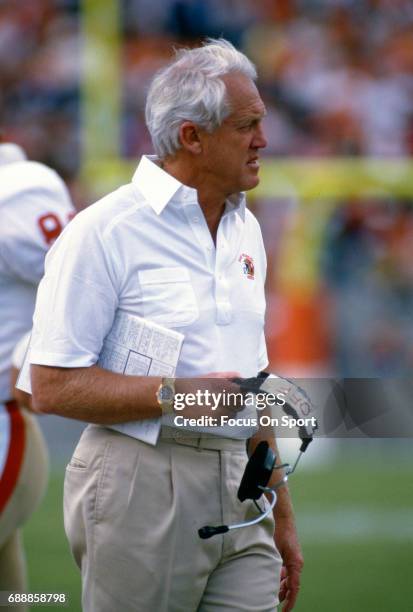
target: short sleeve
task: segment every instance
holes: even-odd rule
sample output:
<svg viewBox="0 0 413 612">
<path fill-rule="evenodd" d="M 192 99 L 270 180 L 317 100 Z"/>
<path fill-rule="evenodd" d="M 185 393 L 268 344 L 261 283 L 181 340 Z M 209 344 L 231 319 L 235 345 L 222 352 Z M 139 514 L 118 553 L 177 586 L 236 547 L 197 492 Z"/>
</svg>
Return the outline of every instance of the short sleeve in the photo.
<svg viewBox="0 0 413 612">
<path fill-rule="evenodd" d="M 82 212 L 71 223 L 52 248 L 47 256 L 45 274 L 39 286 L 37 297 L 31 346 L 31 363 L 53 366 L 68 367 L 87 367 L 96 363 L 105 337 L 110 329 L 118 303 L 119 288 L 117 286 L 119 276 L 114 259 L 114 248 L 106 243 L 98 228 L 90 224 L 84 223 Z"/>
<path fill-rule="evenodd" d="M 268 365 L 268 357 L 264 329 L 263 329 L 261 334 L 258 355 L 259 355 L 258 362 L 258 372 L 263 371 Z M 261 230 L 257 221 L 256 220 L 257 237 L 259 244 L 260 260 L 260 264 L 262 267 L 262 277 L 265 284 L 267 269 L 267 261 L 265 249 L 263 240 Z"/>
<path fill-rule="evenodd" d="M 12 364 L 15 368 L 19 370 L 22 368 L 27 350 L 29 343 L 31 335 L 31 331 L 27 332 L 17 343 L 13 351 L 12 356 Z"/>
<path fill-rule="evenodd" d="M 45 255 L 51 245 L 75 213 L 69 194 L 63 182 L 55 172 L 39 164 L 34 165 L 28 162 L 15 165 L 24 168 L 28 165 L 28 172 L 22 175 L 16 173 L 10 174 L 10 185 L 5 185 L 5 189 L 0 198 L 0 223 L 1 227 L 0 254 L 0 264 L 2 273 L 6 276 L 36 285 L 43 276 Z"/>
<path fill-rule="evenodd" d="M 258 372 L 260 372 L 264 370 L 268 365 L 268 357 L 266 344 L 264 331 L 262 331 L 260 342 L 259 351 L 258 368 Z"/>
</svg>

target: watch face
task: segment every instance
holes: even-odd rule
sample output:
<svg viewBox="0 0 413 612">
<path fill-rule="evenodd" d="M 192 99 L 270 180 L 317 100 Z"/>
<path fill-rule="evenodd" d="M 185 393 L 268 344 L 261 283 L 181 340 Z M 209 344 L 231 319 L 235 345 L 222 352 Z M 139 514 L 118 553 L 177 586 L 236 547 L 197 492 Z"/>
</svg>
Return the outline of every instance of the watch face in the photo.
<svg viewBox="0 0 413 612">
<path fill-rule="evenodd" d="M 159 391 L 159 397 L 161 401 L 172 401 L 174 396 L 174 391 L 172 387 L 168 386 L 162 386 Z"/>
</svg>

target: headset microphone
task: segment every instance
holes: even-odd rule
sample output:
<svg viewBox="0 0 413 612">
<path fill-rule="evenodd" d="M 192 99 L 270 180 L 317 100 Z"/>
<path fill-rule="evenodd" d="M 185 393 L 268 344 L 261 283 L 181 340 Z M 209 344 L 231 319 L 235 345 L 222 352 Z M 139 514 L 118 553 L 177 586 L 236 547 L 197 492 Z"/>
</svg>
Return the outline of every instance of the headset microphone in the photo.
<svg viewBox="0 0 413 612">
<path fill-rule="evenodd" d="M 276 456 L 266 441 L 262 441 L 257 445 L 246 466 L 238 491 L 238 499 L 242 502 L 248 499 L 252 499 L 261 513 L 254 519 L 231 525 L 204 526 L 198 530 L 198 534 L 201 539 L 207 539 L 215 535 L 226 533 L 231 530 L 250 526 L 258 523 L 268 516 L 275 506 L 277 499 L 276 490 L 287 482 L 289 477 L 295 470 L 301 457 L 313 439 L 314 432 L 317 428 L 317 424 L 314 418 L 314 425 L 299 426 L 298 431 L 301 443 L 297 458 L 292 468 L 288 464 L 276 465 Z M 242 391 L 256 393 L 260 392 L 269 393 L 277 386 L 288 391 L 287 400 L 282 409 L 287 415 L 298 419 L 303 415 L 302 404 L 312 407 L 312 403 L 305 391 L 287 379 L 262 371 L 257 377 L 246 379 L 234 378 L 233 382 L 238 383 Z M 267 486 L 274 469 L 280 469 L 287 468 L 284 476 L 271 488 Z M 256 502 L 264 492 L 270 494 L 272 498 L 268 507 L 265 511 L 261 510 Z M 294 394 L 290 394 L 293 389 Z"/>
<path fill-rule="evenodd" d="M 272 497 L 269 507 L 256 518 L 249 521 L 245 521 L 238 524 L 229 525 L 205 526 L 198 530 L 199 537 L 203 539 L 207 539 L 215 535 L 226 533 L 231 530 L 253 525 L 263 520 L 273 509 L 277 500 L 276 490 L 287 482 L 289 476 L 285 475 L 272 489 L 267 487 L 268 482 L 274 469 L 285 467 L 285 465 L 276 466 L 276 456 L 266 441 L 261 441 L 257 446 L 250 458 L 246 466 L 238 491 L 238 499 L 242 502 L 247 499 L 251 499 L 255 501 L 260 498 L 263 492 L 268 492 Z"/>
<path fill-rule="evenodd" d="M 226 525 L 222 525 L 218 526 L 205 526 L 199 529 L 198 532 L 200 538 L 203 539 L 208 539 L 213 536 L 218 534 L 222 534 L 228 532 L 230 529 L 230 527 Z"/>
</svg>

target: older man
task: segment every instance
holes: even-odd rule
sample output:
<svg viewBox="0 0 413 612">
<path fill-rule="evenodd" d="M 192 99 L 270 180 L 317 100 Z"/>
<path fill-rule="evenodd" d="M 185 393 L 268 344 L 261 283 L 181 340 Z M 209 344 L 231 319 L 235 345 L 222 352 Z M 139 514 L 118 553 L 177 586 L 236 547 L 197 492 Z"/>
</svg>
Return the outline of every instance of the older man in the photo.
<svg viewBox="0 0 413 612">
<path fill-rule="evenodd" d="M 225 40 L 179 52 L 172 62 L 155 76 L 147 96 L 146 118 L 157 157 L 143 156 L 131 183 L 122 187 L 77 216 L 48 257 L 46 274 L 38 294 L 31 357 L 34 408 L 41 412 L 52 412 L 89 422 L 67 469 L 65 487 L 65 525 L 73 553 L 83 575 L 83 608 L 87 611 L 157 612 L 268 611 L 277 609 L 277 592 L 286 599 L 285 610 L 292 610 L 297 593 L 302 560 L 287 490 L 281 491 L 275 514 L 276 524 L 275 540 L 284 563 L 280 590 L 279 583 L 282 562 L 274 542 L 274 523 L 271 518 L 250 529 L 241 529 L 207 541 L 199 540 L 196 529 L 208 522 L 239 522 L 256 514 L 253 505 L 236 500 L 236 491 L 246 463 L 245 443 L 250 437 L 252 450 L 258 435 L 254 427 L 217 427 L 184 435 L 174 428 L 173 404 L 162 399 L 163 384 L 179 394 L 197 390 L 206 373 L 216 372 L 209 382 L 209 390 L 239 390 L 230 376 L 255 376 L 268 364 L 263 329 L 265 305 L 264 288 L 266 262 L 259 225 L 245 206 L 244 192 L 258 185 L 259 152 L 266 144 L 261 123 L 266 110 L 254 83 L 256 72 L 249 60 Z M 134 314 L 185 334 L 175 383 L 155 377 L 126 376 L 104 370 L 95 364 L 117 311 Z M 129 422 L 162 416 L 163 430 L 155 447 L 142 441 Z M 197 405 L 188 413 L 193 416 L 206 411 Z M 124 423 L 123 434 L 113 430 L 111 425 Z M 237 410 L 220 406 L 221 415 Z"/>
</svg>

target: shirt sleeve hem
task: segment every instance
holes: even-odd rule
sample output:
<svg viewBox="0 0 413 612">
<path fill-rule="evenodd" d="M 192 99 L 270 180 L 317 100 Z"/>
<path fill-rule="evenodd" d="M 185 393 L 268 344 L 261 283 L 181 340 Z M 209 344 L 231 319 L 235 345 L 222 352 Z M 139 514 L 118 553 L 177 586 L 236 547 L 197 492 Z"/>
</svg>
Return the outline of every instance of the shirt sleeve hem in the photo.
<svg viewBox="0 0 413 612">
<path fill-rule="evenodd" d="M 40 365 L 62 367 L 72 368 L 81 367 L 89 367 L 95 364 L 97 360 L 96 355 L 82 355 L 70 354 L 54 353 L 38 351 L 32 349 L 30 352 L 30 364 Z"/>
<path fill-rule="evenodd" d="M 266 370 L 269 364 L 268 360 L 264 360 L 259 363 L 258 373 Z"/>
</svg>

